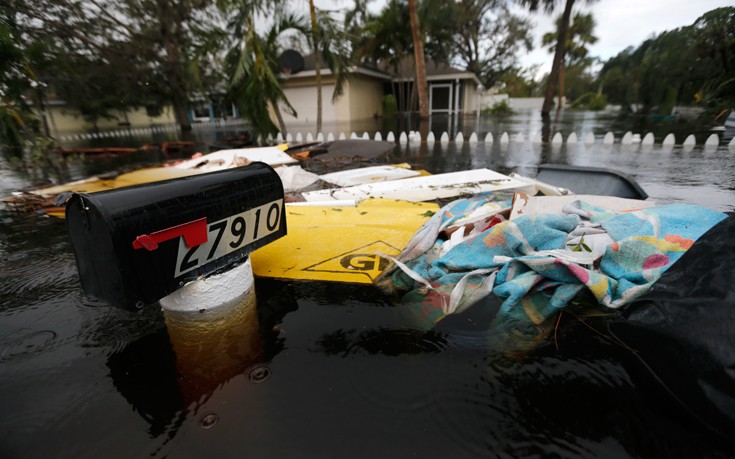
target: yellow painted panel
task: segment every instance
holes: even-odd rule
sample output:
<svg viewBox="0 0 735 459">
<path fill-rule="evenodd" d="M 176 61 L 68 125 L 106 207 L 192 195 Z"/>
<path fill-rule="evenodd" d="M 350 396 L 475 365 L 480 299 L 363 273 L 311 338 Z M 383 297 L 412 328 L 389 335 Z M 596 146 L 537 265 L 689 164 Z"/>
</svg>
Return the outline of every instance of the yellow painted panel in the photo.
<svg viewBox="0 0 735 459">
<path fill-rule="evenodd" d="M 388 261 L 378 255 L 382 253 L 393 256 L 398 255 L 418 229 L 440 208 L 434 203 L 418 203 L 380 199 L 367 199 L 355 207 L 307 206 L 287 206 L 286 214 L 288 233 L 285 237 L 255 251 L 251 256 L 254 274 L 258 276 L 298 280 L 312 280 L 370 284 L 387 265 Z"/>
<path fill-rule="evenodd" d="M 181 169 L 170 167 L 155 167 L 142 169 L 120 175 L 113 179 L 106 180 L 95 177 L 41 189 L 34 190 L 34 193 L 44 196 L 51 197 L 66 191 L 71 191 L 79 193 L 90 193 L 112 189 L 164 180 L 194 175 L 203 172 L 198 170 Z"/>
<path fill-rule="evenodd" d="M 91 193 L 106 190 L 113 187 L 113 180 L 104 180 L 97 177 L 93 177 L 91 178 L 35 190 L 32 193 L 47 197 L 53 197 L 63 192 L 70 191 L 81 193 Z"/>
<path fill-rule="evenodd" d="M 135 185 L 189 176 L 199 174 L 203 172 L 195 169 L 181 169 L 173 167 L 156 167 L 150 168 L 142 169 L 120 175 L 114 179 L 115 188 Z"/>
</svg>

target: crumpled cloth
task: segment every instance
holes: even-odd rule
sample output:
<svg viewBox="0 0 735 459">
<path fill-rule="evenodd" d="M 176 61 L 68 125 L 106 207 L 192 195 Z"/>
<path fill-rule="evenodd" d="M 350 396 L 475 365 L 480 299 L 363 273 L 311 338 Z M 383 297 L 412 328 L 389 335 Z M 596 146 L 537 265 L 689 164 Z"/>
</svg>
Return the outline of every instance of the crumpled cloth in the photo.
<svg viewBox="0 0 735 459">
<path fill-rule="evenodd" d="M 437 322 L 448 314 L 462 311 L 490 292 L 505 299 L 501 308 L 501 314 L 537 325 L 543 323 L 563 308 L 583 289 L 587 288 L 602 306 L 619 308 L 647 292 L 668 268 L 707 231 L 727 216 L 723 213 L 688 204 L 674 204 L 627 212 L 613 212 L 578 201 L 566 206 L 562 215 L 525 215 L 504 222 L 490 211 L 483 222 L 475 222 L 469 236 L 453 243 L 448 251 L 441 249 L 448 240 L 441 231 L 494 199 L 492 194 L 457 200 L 444 207 L 418 231 L 407 247 L 377 281 L 381 287 L 405 293 L 403 302 L 416 303 L 422 320 Z M 503 200 L 499 208 L 508 204 Z"/>
</svg>

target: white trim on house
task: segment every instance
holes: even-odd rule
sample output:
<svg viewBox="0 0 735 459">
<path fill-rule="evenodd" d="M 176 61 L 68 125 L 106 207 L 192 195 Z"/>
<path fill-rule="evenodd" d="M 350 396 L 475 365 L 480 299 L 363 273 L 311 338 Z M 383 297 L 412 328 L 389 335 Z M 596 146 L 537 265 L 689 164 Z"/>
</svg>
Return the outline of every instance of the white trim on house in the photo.
<svg viewBox="0 0 735 459">
<path fill-rule="evenodd" d="M 454 83 L 444 83 L 442 84 L 433 84 L 429 85 L 429 107 L 430 113 L 451 113 L 453 110 Z M 433 93 L 435 88 L 443 88 L 448 89 L 449 93 L 448 103 L 446 109 L 434 109 L 434 97 Z"/>
<path fill-rule="evenodd" d="M 360 67 L 352 67 L 348 69 L 348 73 L 353 74 L 362 74 L 368 76 L 370 76 L 388 81 L 392 81 L 390 75 L 377 71 Z M 304 70 L 297 73 L 288 75 L 282 74 L 279 76 L 284 79 L 291 80 L 299 78 L 311 78 L 316 76 L 316 70 Z M 325 68 L 320 71 L 322 76 L 331 76 L 332 74 L 331 69 Z"/>
<path fill-rule="evenodd" d="M 454 112 L 458 114 L 459 112 L 460 114 L 460 96 L 462 87 L 462 83 L 461 83 L 459 78 L 455 79 L 454 87 L 455 97 L 455 103 Z"/>
<path fill-rule="evenodd" d="M 464 80 L 473 80 L 478 86 L 482 84 L 481 83 L 477 76 L 471 72 L 461 72 L 463 73 L 442 74 L 427 76 L 427 81 L 448 80 L 453 80 L 457 79 Z M 414 82 L 414 75 L 407 77 L 393 78 L 392 80 L 395 82 Z"/>
</svg>

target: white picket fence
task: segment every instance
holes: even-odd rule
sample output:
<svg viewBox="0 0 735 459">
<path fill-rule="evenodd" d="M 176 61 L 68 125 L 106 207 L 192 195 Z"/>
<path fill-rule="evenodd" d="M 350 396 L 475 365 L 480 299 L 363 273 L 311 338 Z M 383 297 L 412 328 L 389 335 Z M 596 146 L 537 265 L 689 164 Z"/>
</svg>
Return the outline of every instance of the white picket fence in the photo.
<svg viewBox="0 0 735 459">
<path fill-rule="evenodd" d="M 244 125 L 244 120 L 239 118 L 232 118 L 230 119 L 209 121 L 199 122 L 192 123 L 192 128 L 195 130 L 209 129 L 221 127 L 229 127 L 240 126 Z"/>
<path fill-rule="evenodd" d="M 672 108 L 671 114 L 676 115 L 682 118 L 695 118 L 702 114 L 704 110 L 702 107 L 687 105 L 677 105 Z"/>
<path fill-rule="evenodd" d="M 179 132 L 181 128 L 177 125 L 162 125 L 158 126 L 152 126 L 141 128 L 128 128 L 92 133 L 85 133 L 65 135 L 60 136 L 59 140 L 63 142 L 86 140 L 109 138 L 117 138 L 141 136 L 174 132 Z M 241 119 L 231 119 L 200 122 L 196 122 L 192 123 L 192 129 L 196 131 L 216 128 L 244 126 L 244 121 Z"/>
<path fill-rule="evenodd" d="M 111 138 L 134 137 L 139 136 L 168 133 L 169 132 L 179 132 L 179 125 L 167 125 L 165 126 L 154 126 L 143 128 L 136 128 L 122 129 L 111 131 L 106 131 L 91 133 L 83 133 L 60 136 L 59 140 L 63 142 L 98 139 Z"/>
<path fill-rule="evenodd" d="M 625 146 L 633 146 L 637 145 L 650 146 L 655 144 L 654 134 L 650 132 L 644 135 L 628 131 L 621 138 L 616 138 L 613 132 L 607 132 L 604 136 L 596 135 L 591 132 L 584 133 L 578 136 L 576 132 L 570 133 L 566 138 L 559 132 L 553 134 L 551 142 L 552 146 L 583 144 L 588 145 L 599 144 L 608 145 L 619 144 Z M 663 147 L 671 147 L 678 146 L 686 148 L 700 145 L 707 148 L 720 146 L 720 136 L 715 133 L 708 135 L 702 143 L 703 136 L 698 139 L 693 134 L 686 137 L 680 144 L 672 133 L 665 136 L 659 144 Z M 424 140 L 418 131 L 411 131 L 401 132 L 397 135 L 391 131 L 385 137 L 385 141 L 401 144 L 419 144 L 423 142 L 430 144 L 436 143 L 436 136 L 431 131 Z M 498 141 L 501 145 L 512 143 L 521 144 L 529 141 L 533 144 L 541 144 L 541 133 L 535 132 L 527 136 L 522 132 L 513 133 L 503 132 L 499 137 Z M 275 138 L 270 135 L 266 139 L 258 138 L 258 144 L 291 143 L 301 143 L 305 137 L 310 143 L 314 138 L 311 131 L 304 136 L 300 131 L 295 136 L 290 133 L 285 137 L 279 132 Z M 336 137 L 331 131 L 325 136 L 321 132 L 316 135 L 316 141 L 340 139 L 370 139 L 369 133 L 365 132 L 359 137 L 354 131 L 348 136 L 342 131 Z M 487 144 L 492 144 L 495 138 L 489 131 L 481 140 L 477 132 L 472 132 L 468 137 L 467 141 L 471 144 L 475 144 L 481 141 Z M 460 131 L 452 140 L 447 132 L 443 132 L 439 137 L 439 143 L 465 143 L 465 135 Z M 383 140 L 382 132 L 376 132 L 373 140 Z M 735 149 L 735 138 L 731 138 L 727 146 Z"/>
<path fill-rule="evenodd" d="M 552 145 L 583 143 L 589 145 L 597 143 L 608 145 L 618 143 L 622 145 L 653 145 L 655 141 L 653 133 L 642 135 L 628 131 L 618 140 L 611 131 L 602 136 L 596 135 L 591 132 L 584 133 L 578 136 L 576 132 L 570 133 L 566 138 L 559 132 L 555 133 L 551 141 Z M 64 142 L 108 138 L 140 136 L 180 131 L 178 125 L 144 127 L 94 133 L 86 133 L 61 136 L 60 141 Z M 258 138 L 258 144 L 268 144 L 290 142 L 302 143 L 305 138 L 307 142 L 340 139 L 371 139 L 367 131 L 358 136 L 354 131 L 348 136 L 342 131 L 336 137 L 331 131 L 325 136 L 321 132 L 313 136 L 310 131 L 304 135 L 299 131 L 295 136 L 290 133 L 284 138 L 280 132 L 274 139 L 270 134 L 266 139 Z M 692 134 L 679 143 L 673 134 L 669 134 L 659 143 L 664 147 L 682 146 L 691 147 L 698 145 L 713 147 L 720 145 L 720 136 L 714 132 L 706 138 L 703 143 Z M 385 140 L 401 144 L 434 143 L 436 139 L 434 133 L 429 133 L 424 140 L 418 131 L 407 131 L 396 134 L 391 131 L 386 135 Z M 530 142 L 534 144 L 541 144 L 541 134 L 536 132 L 526 135 L 522 132 L 512 133 L 503 132 L 498 138 L 500 144 Z M 243 126 L 243 121 L 238 119 L 194 123 L 191 128 L 198 130 L 226 127 Z M 446 131 L 439 136 L 440 143 L 456 142 L 465 143 L 464 133 L 460 132 L 452 140 Z M 480 142 L 480 135 L 472 131 L 466 140 L 471 144 Z M 483 143 L 490 144 L 494 142 L 494 135 L 488 132 L 482 139 Z M 382 132 L 376 132 L 373 140 L 383 140 Z M 727 144 L 731 147 L 735 147 L 735 137 Z"/>
</svg>

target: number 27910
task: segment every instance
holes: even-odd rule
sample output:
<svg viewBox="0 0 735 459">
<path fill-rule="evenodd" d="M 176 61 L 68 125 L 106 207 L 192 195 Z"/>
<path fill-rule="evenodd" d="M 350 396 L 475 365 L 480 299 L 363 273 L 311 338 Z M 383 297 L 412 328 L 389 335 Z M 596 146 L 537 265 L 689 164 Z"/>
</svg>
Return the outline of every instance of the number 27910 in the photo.
<svg viewBox="0 0 735 459">
<path fill-rule="evenodd" d="M 206 243 L 190 248 L 185 243 L 180 237 L 175 274 L 176 277 L 246 246 L 277 231 L 280 226 L 283 210 L 281 201 L 276 201 L 249 210 L 212 223 L 208 224 L 208 239 Z"/>
</svg>

